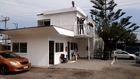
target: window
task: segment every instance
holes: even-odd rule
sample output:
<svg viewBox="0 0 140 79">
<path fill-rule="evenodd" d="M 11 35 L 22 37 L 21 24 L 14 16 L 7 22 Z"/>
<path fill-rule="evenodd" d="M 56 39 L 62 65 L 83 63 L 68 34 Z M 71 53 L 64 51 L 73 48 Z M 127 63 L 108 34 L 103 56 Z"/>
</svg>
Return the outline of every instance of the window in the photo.
<svg viewBox="0 0 140 79">
<path fill-rule="evenodd" d="M 14 43 L 13 42 L 12 47 L 13 52 L 19 52 L 19 43 Z"/>
<path fill-rule="evenodd" d="M 50 25 L 50 21 L 45 21 L 44 24 L 44 26 L 49 26 Z"/>
<path fill-rule="evenodd" d="M 27 52 L 27 43 L 20 43 L 20 52 L 25 53 Z"/>
<path fill-rule="evenodd" d="M 13 52 L 23 53 L 27 53 L 27 43 L 13 43 L 12 46 L 13 44 L 12 49 Z"/>
<path fill-rule="evenodd" d="M 71 50 L 74 50 L 74 44 L 75 43 L 71 42 Z"/>
<path fill-rule="evenodd" d="M 63 52 L 64 50 L 64 44 L 62 43 L 56 43 L 55 46 L 56 52 Z"/>
<path fill-rule="evenodd" d="M 120 52 L 115 52 L 118 54 L 122 54 L 121 50 Z"/>
<path fill-rule="evenodd" d="M 78 47 L 77 43 L 74 43 L 74 50 L 77 51 L 78 51 Z"/>
<path fill-rule="evenodd" d="M 42 20 L 38 20 L 38 26 L 44 26 L 42 27 L 46 26 L 50 26 L 51 22 L 50 23 L 50 19 L 46 19 Z"/>
<path fill-rule="evenodd" d="M 122 52 L 122 54 L 128 54 L 126 52 Z"/>
<path fill-rule="evenodd" d="M 79 49 L 78 48 L 78 47 L 77 43 L 71 42 L 71 50 Z"/>
<path fill-rule="evenodd" d="M 56 43 L 55 47 L 56 45 L 56 52 L 59 52 L 59 43 Z"/>
<path fill-rule="evenodd" d="M 60 43 L 60 52 L 63 52 L 63 43 Z"/>
</svg>

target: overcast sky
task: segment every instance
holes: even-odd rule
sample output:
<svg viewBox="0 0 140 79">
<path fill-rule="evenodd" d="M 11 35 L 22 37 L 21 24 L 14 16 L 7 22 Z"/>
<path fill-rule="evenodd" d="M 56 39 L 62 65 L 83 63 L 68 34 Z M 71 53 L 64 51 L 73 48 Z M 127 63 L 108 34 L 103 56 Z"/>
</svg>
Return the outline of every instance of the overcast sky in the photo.
<svg viewBox="0 0 140 79">
<path fill-rule="evenodd" d="M 71 3 L 72 0 L 0 0 L 0 15 L 6 16 L 10 17 L 10 19 L 7 24 L 7 28 L 12 29 L 10 28 L 15 28 L 15 25 L 12 23 L 18 23 L 18 26 L 21 27 L 29 27 L 36 26 L 37 24 L 37 14 L 42 13 L 43 11 L 59 9 L 66 8 L 68 8 L 72 6 Z M 116 8 L 116 9 L 120 8 L 124 11 L 126 12 L 125 16 L 133 16 L 131 20 L 131 21 L 140 25 L 140 17 L 139 19 L 140 11 L 140 0 L 116 0 L 114 1 L 118 4 Z M 74 0 L 77 7 L 79 7 L 85 12 L 89 15 L 90 15 L 89 13 L 90 11 L 88 10 L 92 9 L 92 5 L 94 5 L 89 1 L 91 0 Z M 4 23 L 2 22 L 0 22 L 0 28 L 4 28 Z M 0 17 L 0 20 L 4 19 Z"/>
</svg>

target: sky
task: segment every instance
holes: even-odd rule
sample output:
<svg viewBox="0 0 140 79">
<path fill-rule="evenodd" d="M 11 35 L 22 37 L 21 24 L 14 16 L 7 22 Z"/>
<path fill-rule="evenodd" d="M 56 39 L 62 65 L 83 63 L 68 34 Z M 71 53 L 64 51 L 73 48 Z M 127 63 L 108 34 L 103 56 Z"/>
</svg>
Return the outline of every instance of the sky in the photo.
<svg viewBox="0 0 140 79">
<path fill-rule="evenodd" d="M 91 0 L 58 0 L 60 1 L 54 0 L 0 0 L 0 19 L 0 20 L 4 19 L 1 17 L 2 14 L 5 17 L 9 17 L 10 19 L 7 23 L 7 28 L 10 29 L 14 29 L 15 27 L 16 26 L 12 23 L 17 23 L 19 28 L 26 27 L 30 27 L 37 26 L 37 14 L 39 14 L 45 11 L 52 10 L 54 10 L 59 9 L 72 7 L 71 2 L 74 1 L 75 1 L 75 5 L 76 7 L 80 7 L 86 14 L 90 16 L 90 9 L 94 9 L 92 8 L 93 4 L 89 1 Z M 131 22 L 136 23 L 140 26 L 140 17 L 139 19 L 140 11 L 140 0 L 134 0 L 136 1 L 130 0 L 113 0 L 118 4 L 117 7 L 114 9 L 123 9 L 124 12 L 126 12 L 125 16 L 133 16 L 130 20 Z M 4 22 L 0 22 L 0 28 L 4 28 Z M 140 40 L 140 29 L 135 33 L 137 33 Z"/>
</svg>

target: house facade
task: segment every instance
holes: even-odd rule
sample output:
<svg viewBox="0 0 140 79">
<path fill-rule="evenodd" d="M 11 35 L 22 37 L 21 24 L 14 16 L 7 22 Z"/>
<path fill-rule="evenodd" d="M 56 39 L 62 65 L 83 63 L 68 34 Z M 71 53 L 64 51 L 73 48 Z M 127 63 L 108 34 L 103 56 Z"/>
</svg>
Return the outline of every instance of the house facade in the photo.
<svg viewBox="0 0 140 79">
<path fill-rule="evenodd" d="M 39 24 L 35 27 L 23 28 L 11 29 L 3 31 L 2 32 L 10 36 L 11 40 L 11 51 L 12 51 L 24 57 L 28 58 L 31 62 L 33 66 L 44 66 L 48 67 L 52 65 L 60 64 L 60 57 L 63 53 L 68 60 L 72 60 L 72 53 L 74 52 L 80 56 L 82 58 L 88 57 L 89 61 L 90 59 L 94 52 L 94 43 L 95 29 L 93 20 L 92 20 L 89 18 L 87 16 L 80 8 L 76 7 L 72 7 L 70 8 L 63 9 L 48 11 L 46 11 L 38 15 L 37 24 Z M 83 23 L 81 26 L 79 19 L 77 18 L 84 18 Z M 79 33 L 81 29 L 82 33 Z"/>
</svg>

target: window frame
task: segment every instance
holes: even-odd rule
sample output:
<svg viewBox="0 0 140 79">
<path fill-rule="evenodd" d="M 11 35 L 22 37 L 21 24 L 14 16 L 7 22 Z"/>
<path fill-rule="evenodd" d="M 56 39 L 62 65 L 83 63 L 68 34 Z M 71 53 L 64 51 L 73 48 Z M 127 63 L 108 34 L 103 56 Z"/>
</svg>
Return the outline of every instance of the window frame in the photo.
<svg viewBox="0 0 140 79">
<path fill-rule="evenodd" d="M 28 43 L 27 42 L 12 42 L 12 51 L 16 53 L 27 53 L 27 49 L 28 49 Z M 14 48 L 13 44 L 17 43 L 18 44 L 18 47 L 14 47 L 18 49 L 18 51 L 15 51 Z M 20 45 L 23 44 L 23 43 L 26 44 L 26 46 L 24 51 L 21 51 L 22 48 L 24 48 Z M 21 47 L 22 47 L 22 48 Z"/>
<path fill-rule="evenodd" d="M 19 43 L 20 47 L 19 47 L 19 51 L 20 53 L 27 53 L 27 42 L 21 42 Z M 21 46 L 21 44 L 26 44 L 26 47 L 24 48 Z M 25 49 L 25 50 L 22 50 Z M 22 49 L 23 48 L 23 49 Z"/>
<path fill-rule="evenodd" d="M 20 50 L 19 51 L 20 43 L 18 42 L 13 42 L 12 45 L 12 51 L 15 52 L 19 52 Z M 18 47 L 16 47 L 17 49 L 16 48 L 17 51 L 14 50 L 14 46 L 15 48 L 14 44 L 18 44 Z"/>
<path fill-rule="evenodd" d="M 55 45 L 55 51 L 56 53 L 60 52 L 64 52 L 64 43 L 56 42 Z"/>
<path fill-rule="evenodd" d="M 55 52 L 59 52 L 59 43 L 57 41 L 55 44 Z"/>
<path fill-rule="evenodd" d="M 62 43 L 60 43 L 60 52 L 63 52 L 64 50 L 64 44 Z"/>
</svg>

